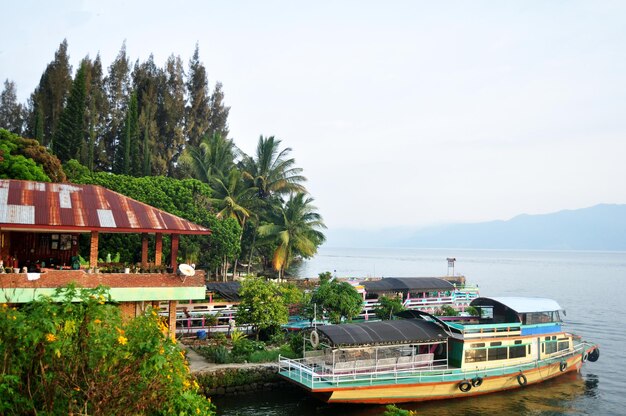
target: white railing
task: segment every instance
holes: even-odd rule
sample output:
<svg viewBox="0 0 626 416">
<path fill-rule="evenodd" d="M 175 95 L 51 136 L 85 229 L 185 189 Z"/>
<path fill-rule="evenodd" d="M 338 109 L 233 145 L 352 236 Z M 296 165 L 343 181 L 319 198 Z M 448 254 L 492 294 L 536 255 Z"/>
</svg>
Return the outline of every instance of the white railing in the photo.
<svg viewBox="0 0 626 416">
<path fill-rule="evenodd" d="M 581 342 L 570 350 L 566 350 L 543 359 L 524 363 L 496 366 L 487 368 L 463 369 L 449 366 L 446 360 L 434 360 L 425 367 L 413 365 L 406 368 L 397 365 L 389 369 L 383 369 L 377 365 L 371 366 L 355 366 L 348 369 L 341 368 L 337 371 L 337 364 L 333 367 L 324 364 L 307 358 L 299 359 L 290 359 L 279 356 L 279 373 L 312 388 L 331 385 L 338 386 L 344 383 L 352 383 L 356 382 L 370 384 L 377 382 L 398 384 L 411 379 L 420 382 L 439 382 L 473 378 L 478 375 L 484 377 L 527 371 L 542 366 L 556 363 L 563 359 L 579 354 L 592 344 Z"/>
</svg>

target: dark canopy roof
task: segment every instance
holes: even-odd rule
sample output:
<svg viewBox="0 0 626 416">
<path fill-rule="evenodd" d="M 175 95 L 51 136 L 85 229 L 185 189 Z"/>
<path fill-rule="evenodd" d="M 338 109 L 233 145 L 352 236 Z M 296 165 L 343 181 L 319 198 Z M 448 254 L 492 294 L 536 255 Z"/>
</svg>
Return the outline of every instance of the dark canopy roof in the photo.
<svg viewBox="0 0 626 416">
<path fill-rule="evenodd" d="M 454 290 L 454 285 L 451 283 L 445 280 L 437 278 L 418 278 L 386 278 L 376 281 L 370 281 L 362 282 L 367 292 L 373 293 L 392 292 L 427 291 L 432 290 Z"/>
<path fill-rule="evenodd" d="M 330 342 L 332 346 L 347 346 L 381 344 L 393 344 L 438 341 L 442 341 L 447 339 L 447 334 L 435 323 L 417 319 L 409 319 L 405 320 L 384 321 L 354 324 L 326 325 L 317 327 L 317 331 L 326 336 Z"/>
<path fill-rule="evenodd" d="M 218 294 L 226 300 L 235 301 L 239 301 L 240 299 L 238 292 L 239 292 L 241 286 L 239 282 L 207 282 L 206 285 L 207 291 L 213 292 Z"/>
</svg>

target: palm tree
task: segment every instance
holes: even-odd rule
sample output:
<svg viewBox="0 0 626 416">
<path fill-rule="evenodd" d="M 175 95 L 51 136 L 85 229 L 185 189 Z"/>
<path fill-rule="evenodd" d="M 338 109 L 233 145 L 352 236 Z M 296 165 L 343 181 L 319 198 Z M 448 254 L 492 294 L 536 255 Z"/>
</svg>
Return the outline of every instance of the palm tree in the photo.
<svg viewBox="0 0 626 416">
<path fill-rule="evenodd" d="M 251 209 L 256 199 L 256 189 L 252 187 L 248 187 L 243 181 L 241 172 L 235 168 L 232 168 L 224 180 L 214 177 L 211 181 L 213 191 L 213 195 L 210 202 L 219 210 L 216 215 L 217 218 L 232 218 L 236 219 L 241 227 L 241 232 L 239 238 L 240 244 L 243 235 L 243 231 L 247 220 L 252 214 Z M 237 269 L 238 258 L 234 261 L 233 277 Z"/>
<path fill-rule="evenodd" d="M 240 151 L 235 145 L 232 139 L 225 139 L 216 133 L 211 136 L 204 136 L 198 147 L 191 146 L 185 149 L 179 160 L 182 166 L 190 172 L 192 176 L 201 181 L 210 184 L 213 178 L 224 179 L 234 166 L 236 158 L 240 155 Z"/>
<path fill-rule="evenodd" d="M 319 230 L 326 228 L 322 218 L 316 211 L 316 207 L 312 205 L 314 199 L 301 192 L 290 195 L 290 199 L 279 209 L 279 214 L 273 224 L 265 224 L 258 227 L 259 236 L 275 238 L 278 245 L 273 255 L 273 267 L 279 274 L 279 278 L 283 277 L 285 271 L 296 256 L 309 258 L 316 254 L 318 246 L 325 242 L 325 235 Z"/>
<path fill-rule="evenodd" d="M 254 157 L 245 156 L 242 162 L 245 178 L 250 181 L 257 190 L 260 199 L 266 200 L 271 196 L 275 194 L 284 194 L 294 192 L 306 192 L 305 188 L 300 184 L 306 181 L 305 177 L 301 175 L 303 169 L 295 167 L 295 159 L 287 158 L 292 148 L 279 149 L 281 142 L 273 136 L 266 138 L 260 136 Z"/>
</svg>

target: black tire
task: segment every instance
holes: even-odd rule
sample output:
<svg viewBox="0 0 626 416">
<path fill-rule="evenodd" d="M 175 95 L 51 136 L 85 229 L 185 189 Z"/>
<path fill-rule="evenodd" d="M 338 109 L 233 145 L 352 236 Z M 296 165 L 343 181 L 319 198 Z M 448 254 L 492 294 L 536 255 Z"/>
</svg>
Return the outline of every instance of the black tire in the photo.
<svg viewBox="0 0 626 416">
<path fill-rule="evenodd" d="M 527 383 L 527 379 L 525 375 L 524 374 L 520 374 L 518 375 L 517 376 L 517 380 L 520 386 L 525 386 Z"/>
<path fill-rule="evenodd" d="M 600 355 L 600 351 L 599 348 L 595 348 L 595 349 L 588 353 L 588 360 L 591 362 L 595 362 L 599 359 Z"/>
<path fill-rule="evenodd" d="M 474 388 L 481 386 L 483 382 L 483 378 L 478 376 L 471 380 L 472 387 L 476 387 Z"/>
<path fill-rule="evenodd" d="M 559 369 L 562 373 L 563 372 L 567 369 L 567 362 L 565 361 L 561 361 L 560 364 Z"/>
<path fill-rule="evenodd" d="M 471 390 L 472 386 L 469 381 L 465 380 L 463 380 L 463 381 L 459 383 L 458 387 L 461 392 L 468 392 Z"/>
</svg>

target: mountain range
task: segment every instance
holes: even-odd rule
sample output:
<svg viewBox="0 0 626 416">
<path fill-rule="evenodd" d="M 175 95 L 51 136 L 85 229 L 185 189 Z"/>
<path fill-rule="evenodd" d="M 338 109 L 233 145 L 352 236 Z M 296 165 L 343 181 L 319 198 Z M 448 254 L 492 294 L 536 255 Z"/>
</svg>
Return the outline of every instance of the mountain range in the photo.
<svg viewBox="0 0 626 416">
<path fill-rule="evenodd" d="M 327 230 L 327 246 L 336 247 L 389 247 L 505 249 L 626 251 L 626 204 L 601 204 L 592 207 L 573 210 L 565 210 L 553 213 L 537 215 L 522 214 L 511 219 L 476 223 L 451 224 L 418 228 L 404 227 L 385 228 L 378 230 L 348 229 Z"/>
</svg>

